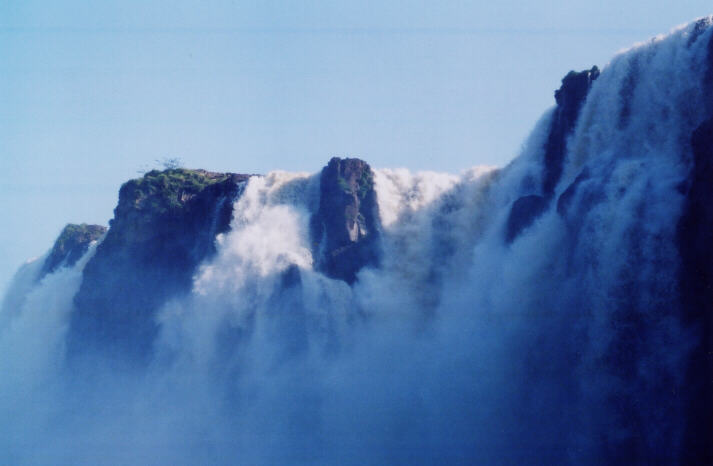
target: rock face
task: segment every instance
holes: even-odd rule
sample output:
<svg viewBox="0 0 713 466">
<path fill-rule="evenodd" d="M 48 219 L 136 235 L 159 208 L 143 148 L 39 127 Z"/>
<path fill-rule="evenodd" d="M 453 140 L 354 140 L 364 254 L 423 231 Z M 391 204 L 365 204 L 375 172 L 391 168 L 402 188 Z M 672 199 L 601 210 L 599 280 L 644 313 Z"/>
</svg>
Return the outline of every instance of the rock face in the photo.
<svg viewBox="0 0 713 466">
<path fill-rule="evenodd" d="M 571 71 L 563 78 L 561 87 L 555 93 L 555 98 L 557 105 L 553 117 L 545 150 L 545 165 L 543 185 L 543 192 L 546 197 L 551 197 L 562 173 L 563 161 L 566 148 L 567 138 L 573 130 L 581 108 L 592 85 L 593 81 L 597 79 L 600 73 L 598 68 L 594 66 L 589 70 L 578 72 Z"/>
<path fill-rule="evenodd" d="M 706 72 L 703 78 L 703 87 L 704 95 L 709 96 L 713 93 L 713 38 L 708 40 L 707 49 L 707 59 Z M 707 115 L 713 117 L 713 99 L 707 98 L 701 103 L 703 104 Z M 697 28 L 700 24 L 701 29 L 705 28 L 707 21 L 704 18 L 697 23 Z M 695 40 L 696 35 L 692 35 L 691 39 Z"/>
<path fill-rule="evenodd" d="M 524 196 L 516 200 L 511 209 L 507 224 L 506 233 L 506 242 L 511 243 L 523 230 L 531 225 L 535 220 L 546 208 L 548 204 L 544 197 L 536 195 Z"/>
<path fill-rule="evenodd" d="M 519 198 L 513 203 L 508 219 L 505 234 L 505 240 L 507 244 L 512 243 L 522 231 L 533 223 L 548 207 L 553 197 L 555 188 L 561 176 L 562 172 L 567 139 L 574 129 L 580 110 L 593 83 L 599 75 L 599 68 L 594 65 L 591 69 L 579 72 L 571 71 L 563 78 L 561 87 L 555 91 L 556 108 L 553 115 L 548 137 L 544 150 L 544 160 L 542 192 L 537 194 L 533 193 Z M 571 189 L 567 196 L 574 194 Z"/>
<path fill-rule="evenodd" d="M 683 440 L 681 464 L 713 464 L 713 363 L 713 205 L 711 201 L 713 196 L 713 102 L 709 97 L 702 102 L 708 119 L 698 126 L 691 136 L 691 146 L 693 158 L 690 174 L 684 185 L 688 187 L 682 215 L 677 226 L 677 240 L 681 261 L 679 276 L 679 285 L 683 321 L 692 329 L 692 341 L 696 342 L 691 351 L 686 374 L 687 404 L 685 417 L 687 422 Z M 707 63 L 702 85 L 704 95 L 709 96 L 713 93 L 713 36 L 707 43 Z M 690 40 L 692 45 L 707 26 L 707 20 L 699 20 Z"/>
<path fill-rule="evenodd" d="M 229 230 L 233 202 L 240 193 L 249 175 L 214 173 L 199 170 L 172 169 L 163 171 L 151 171 L 142 178 L 129 181 L 121 187 L 117 206 L 106 237 L 84 269 L 83 282 L 75 298 L 75 310 L 71 319 L 68 340 L 69 358 L 90 352 L 127 360 L 142 360 L 149 355 L 157 329 L 154 317 L 156 310 L 170 298 L 190 290 L 192 276 L 198 264 L 215 251 L 214 240 L 216 235 Z"/>
<path fill-rule="evenodd" d="M 98 225 L 79 224 L 67 224 L 55 242 L 51 251 L 44 263 L 38 280 L 62 267 L 71 267 L 86 253 L 91 243 L 99 239 L 107 231 L 106 227 Z"/>
<path fill-rule="evenodd" d="M 713 195 L 713 117 L 694 130 L 691 141 L 694 159 L 689 181 L 690 187 L 684 207 L 684 212 L 678 224 L 678 245 L 681 257 L 681 270 L 679 278 L 683 319 L 694 331 L 699 343 L 693 348 L 687 371 L 688 423 L 684 441 L 682 464 L 713 464 L 713 377 L 713 206 L 711 202 Z"/>
<path fill-rule="evenodd" d="M 585 168 L 575 179 L 562 193 L 559 197 L 557 203 L 557 211 L 560 216 L 566 216 L 568 210 L 580 184 L 587 180 L 589 176 L 588 170 Z"/>
<path fill-rule="evenodd" d="M 377 207 L 372 170 L 366 162 L 355 158 L 332 158 L 326 167 L 322 170 L 320 180 L 320 202 L 318 211 L 312 218 L 312 231 L 313 243 L 317 245 L 317 250 L 315 255 L 318 259 L 318 267 L 330 277 L 341 279 L 351 284 L 356 280 L 356 274 L 363 266 L 378 264 L 378 243 L 380 224 Z"/>
</svg>

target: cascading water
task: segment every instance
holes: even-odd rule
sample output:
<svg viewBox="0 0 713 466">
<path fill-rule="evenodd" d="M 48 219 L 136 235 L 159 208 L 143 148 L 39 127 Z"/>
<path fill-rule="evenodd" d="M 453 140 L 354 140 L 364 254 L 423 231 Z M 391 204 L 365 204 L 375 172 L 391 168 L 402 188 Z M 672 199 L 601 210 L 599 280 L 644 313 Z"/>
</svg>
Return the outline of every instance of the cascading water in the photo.
<svg viewBox="0 0 713 466">
<path fill-rule="evenodd" d="M 0 383 L 0 447 L 13 464 L 130 464 L 686 464 L 687 412 L 692 401 L 686 393 L 686 361 L 700 336 L 682 318 L 678 277 L 682 266 L 676 239 L 692 164 L 691 133 L 711 115 L 706 85 L 712 29 L 708 18 L 620 54 L 594 80 L 566 144 L 561 176 L 544 165 L 554 111 L 544 114 L 519 157 L 504 169 L 476 168 L 459 175 L 376 169 L 374 179 L 380 221 L 378 266 L 362 267 L 353 286 L 322 274 L 310 224 L 320 205 L 320 177 L 280 172 L 251 177 L 235 202 L 230 231 L 218 234 L 215 253 L 195 271 L 191 293 L 174 295 L 157 311 L 158 333 L 148 365 L 119 374 L 109 366 L 70 368 L 62 365 L 63 343 L 83 269 L 95 251 L 94 247 L 73 267 L 59 269 L 34 284 L 40 260 L 21 269 L 0 314 L 0 366 L 5 375 Z M 518 200 L 522 199 L 527 222 L 512 222 Z"/>
</svg>

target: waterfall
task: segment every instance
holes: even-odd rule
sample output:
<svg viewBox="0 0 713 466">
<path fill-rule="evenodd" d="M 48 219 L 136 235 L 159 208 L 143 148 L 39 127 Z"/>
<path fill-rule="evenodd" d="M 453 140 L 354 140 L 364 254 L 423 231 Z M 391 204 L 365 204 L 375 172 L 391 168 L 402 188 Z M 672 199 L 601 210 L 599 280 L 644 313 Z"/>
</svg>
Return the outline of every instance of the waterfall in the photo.
<svg viewBox="0 0 713 466">
<path fill-rule="evenodd" d="M 291 464 L 680 464 L 687 433 L 686 363 L 699 335 L 682 319 L 679 277 L 682 266 L 676 234 L 684 207 L 693 161 L 691 134 L 711 115 L 706 77 L 710 67 L 711 18 L 706 18 L 618 54 L 593 80 L 565 143 L 561 174 L 546 176 L 546 150 L 557 109 L 546 110 L 517 158 L 505 168 L 475 167 L 458 175 L 400 169 L 373 170 L 379 223 L 379 263 L 359 269 L 354 284 L 326 276 L 318 267 L 321 248 L 310 233 L 310 221 L 319 209 L 320 179 L 315 174 L 276 172 L 249 178 L 234 202 L 230 230 L 216 235 L 216 252 L 197 267 L 189 292 L 171 297 L 156 312 L 158 331 L 150 364 L 138 372 L 118 373 L 109 367 L 70 369 L 63 364 L 63 341 L 84 267 L 97 249 L 91 248 L 79 262 L 33 282 L 42 260 L 25 265 L 10 288 L 0 315 L 0 446 L 12 463 Z M 537 202 L 510 237 L 507 232 L 519 199 Z"/>
</svg>

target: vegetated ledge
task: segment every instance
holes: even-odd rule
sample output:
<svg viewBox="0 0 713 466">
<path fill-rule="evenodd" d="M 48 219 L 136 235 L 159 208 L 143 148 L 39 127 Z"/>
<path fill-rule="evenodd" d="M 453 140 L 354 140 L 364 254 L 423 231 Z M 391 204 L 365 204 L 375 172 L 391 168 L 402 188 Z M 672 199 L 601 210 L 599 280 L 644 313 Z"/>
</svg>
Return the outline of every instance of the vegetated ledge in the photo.
<svg viewBox="0 0 713 466">
<path fill-rule="evenodd" d="M 129 243 L 148 239 L 160 233 L 166 223 L 183 222 L 187 220 L 200 220 L 207 209 L 217 207 L 213 201 L 236 193 L 238 184 L 248 179 L 250 175 L 211 172 L 199 169 L 189 169 L 177 168 L 162 171 L 154 170 L 148 172 L 141 178 L 131 180 L 123 184 L 119 193 L 119 202 L 114 212 L 114 218 L 110 222 L 110 231 L 121 232 L 123 241 Z M 232 206 L 227 206 L 228 210 L 232 213 Z"/>
<path fill-rule="evenodd" d="M 107 227 L 99 225 L 89 225 L 84 223 L 82 224 L 67 224 L 62 231 L 56 240 L 49 254 L 45 260 L 41 271 L 38 280 L 43 278 L 47 275 L 54 272 L 61 267 L 72 267 L 87 251 L 92 242 L 96 241 L 107 232 Z"/>
</svg>

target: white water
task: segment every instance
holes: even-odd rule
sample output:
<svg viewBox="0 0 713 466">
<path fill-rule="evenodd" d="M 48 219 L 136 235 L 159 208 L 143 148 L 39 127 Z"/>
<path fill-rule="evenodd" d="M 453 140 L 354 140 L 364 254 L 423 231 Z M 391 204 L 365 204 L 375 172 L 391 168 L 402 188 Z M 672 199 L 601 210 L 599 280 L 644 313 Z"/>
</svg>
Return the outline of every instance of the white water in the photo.
<svg viewBox="0 0 713 466">
<path fill-rule="evenodd" d="M 197 271 L 191 296 L 167 303 L 158 316 L 161 326 L 156 359 L 144 375 L 104 373 L 92 382 L 64 381 L 61 354 L 70 305 L 91 251 L 73 269 L 62 269 L 31 286 L 36 261 L 20 271 L 0 315 L 0 446 L 10 463 L 27 464 L 458 464 L 597 464 L 601 446 L 630 435 L 610 403 L 612 394 L 642 396 L 637 412 L 651 446 L 674 456 L 682 429 L 669 416 L 680 408 L 662 392 L 680 386 L 687 339 L 675 317 L 676 228 L 682 199 L 675 186 L 687 176 L 690 160 L 688 137 L 703 117 L 701 81 L 710 28 L 689 48 L 690 25 L 616 56 L 595 82 L 569 144 L 559 195 L 586 166 L 591 176 L 581 184 L 565 219 L 556 213 L 554 204 L 511 245 L 504 244 L 503 232 L 510 205 L 522 195 L 537 194 L 551 111 L 540 120 L 520 156 L 504 170 L 476 168 L 459 175 L 377 169 L 375 178 L 380 216 L 383 222 L 381 267 L 362 270 L 353 288 L 313 270 L 308 220 L 318 205 L 318 176 L 278 172 L 251 178 L 235 206 L 231 232 L 217 238 L 218 254 Z M 620 333 L 623 310 L 633 310 L 646 332 L 624 377 L 605 362 Z M 293 265 L 299 268 L 300 283 L 282 286 L 283 276 Z M 622 117 L 623 88 L 631 89 L 629 117 Z"/>
</svg>

